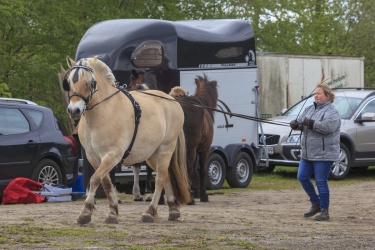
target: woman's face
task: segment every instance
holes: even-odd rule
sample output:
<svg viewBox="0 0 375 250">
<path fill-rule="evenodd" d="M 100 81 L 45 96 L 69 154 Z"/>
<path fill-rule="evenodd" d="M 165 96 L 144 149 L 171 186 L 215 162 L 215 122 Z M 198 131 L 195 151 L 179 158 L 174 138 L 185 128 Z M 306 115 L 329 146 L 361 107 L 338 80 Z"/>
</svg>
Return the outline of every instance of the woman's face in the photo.
<svg viewBox="0 0 375 250">
<path fill-rule="evenodd" d="M 324 94 L 323 89 L 318 87 L 318 88 L 315 89 L 314 96 L 315 102 L 324 102 L 328 101 L 329 98 Z"/>
</svg>

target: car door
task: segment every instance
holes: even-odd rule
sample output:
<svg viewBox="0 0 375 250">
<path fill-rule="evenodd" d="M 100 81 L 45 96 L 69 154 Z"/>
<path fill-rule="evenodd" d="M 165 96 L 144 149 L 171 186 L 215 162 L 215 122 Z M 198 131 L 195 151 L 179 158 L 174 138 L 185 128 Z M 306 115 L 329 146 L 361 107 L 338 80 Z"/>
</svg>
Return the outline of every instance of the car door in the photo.
<svg viewBox="0 0 375 250">
<path fill-rule="evenodd" d="M 357 137 L 356 146 L 357 156 L 358 160 L 363 159 L 369 160 L 370 158 L 373 159 L 375 158 L 375 121 L 364 121 L 364 122 L 356 124 L 357 132 Z M 375 98 L 369 100 L 363 105 L 361 110 L 359 114 L 355 119 L 361 119 L 361 116 L 366 113 L 375 113 Z"/>
<path fill-rule="evenodd" d="M 37 131 L 32 131 L 30 123 L 20 110 L 15 107 L 0 107 L 0 180 L 7 180 L 22 176 L 30 178 L 32 173 L 32 163 L 38 151 L 40 141 L 39 136 Z"/>
</svg>

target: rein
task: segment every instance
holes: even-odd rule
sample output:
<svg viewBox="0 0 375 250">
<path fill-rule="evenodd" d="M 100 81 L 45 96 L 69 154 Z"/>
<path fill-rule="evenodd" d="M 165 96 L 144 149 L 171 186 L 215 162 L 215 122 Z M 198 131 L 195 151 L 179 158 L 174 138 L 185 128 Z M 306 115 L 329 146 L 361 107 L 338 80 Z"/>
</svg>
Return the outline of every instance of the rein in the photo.
<svg viewBox="0 0 375 250">
<path fill-rule="evenodd" d="M 188 101 L 184 101 L 175 99 L 171 99 L 161 96 L 155 94 L 149 93 L 143 91 L 135 90 L 135 91 L 152 96 L 157 97 L 171 101 L 176 101 L 174 102 L 189 104 L 199 108 L 203 108 L 215 111 L 221 113 L 236 117 L 259 122 L 267 123 L 276 125 L 285 126 L 289 127 L 289 123 L 275 122 L 269 120 L 251 116 L 235 113 L 223 111 L 224 110 L 220 110 L 206 106 L 202 105 L 198 105 L 195 103 Z"/>
<path fill-rule="evenodd" d="M 138 131 L 138 127 L 140 122 L 141 114 L 142 112 L 139 104 L 133 97 L 126 89 L 126 87 L 122 86 L 118 86 L 116 87 L 118 90 L 105 98 L 99 102 L 91 106 L 90 107 L 86 106 L 85 111 L 91 110 L 96 106 L 105 101 L 108 100 L 117 94 L 121 92 L 125 94 L 129 99 L 134 109 L 135 117 L 135 126 L 132 139 L 128 148 L 124 153 L 122 160 L 119 162 L 121 162 L 127 158 L 130 154 L 135 141 L 136 136 Z"/>
</svg>

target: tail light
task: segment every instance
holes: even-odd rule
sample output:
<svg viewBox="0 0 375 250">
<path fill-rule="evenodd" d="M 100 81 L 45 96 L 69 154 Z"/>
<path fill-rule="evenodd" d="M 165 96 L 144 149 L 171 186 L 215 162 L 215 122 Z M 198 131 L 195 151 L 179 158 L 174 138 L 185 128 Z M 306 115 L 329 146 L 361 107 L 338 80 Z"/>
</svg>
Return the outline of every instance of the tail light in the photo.
<svg viewBox="0 0 375 250">
<path fill-rule="evenodd" d="M 76 154 L 78 154 L 78 146 L 76 140 L 73 136 L 64 136 L 64 139 L 70 143 L 74 150 L 75 150 Z"/>
</svg>

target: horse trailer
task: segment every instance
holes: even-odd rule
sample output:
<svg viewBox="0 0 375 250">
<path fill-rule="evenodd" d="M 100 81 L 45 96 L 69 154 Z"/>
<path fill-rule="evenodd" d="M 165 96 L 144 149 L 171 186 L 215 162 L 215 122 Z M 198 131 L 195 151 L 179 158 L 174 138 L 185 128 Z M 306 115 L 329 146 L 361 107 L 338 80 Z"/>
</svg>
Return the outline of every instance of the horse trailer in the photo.
<svg viewBox="0 0 375 250">
<path fill-rule="evenodd" d="M 215 116 L 214 137 L 207 166 L 208 166 L 207 189 L 217 189 L 221 188 L 226 178 L 230 178 L 232 187 L 246 187 L 250 184 L 253 172 L 257 171 L 259 159 L 258 134 L 258 121 L 243 119 L 239 116 L 257 117 L 258 111 L 258 87 L 254 32 L 252 27 L 247 21 L 230 19 L 220 20 L 205 20 L 171 21 L 147 19 L 118 19 L 100 22 L 88 29 L 77 47 L 76 60 L 97 56 L 110 67 L 120 85 L 129 83 L 132 69 L 139 70 L 152 71 L 156 76 L 162 91 L 168 93 L 175 86 L 179 86 L 187 90 L 189 94 L 195 94 L 195 77 L 206 75 L 208 79 L 217 81 L 218 85 L 219 98 Z M 117 166 L 115 173 L 115 182 L 122 182 L 133 181 L 132 166 Z"/>
</svg>

